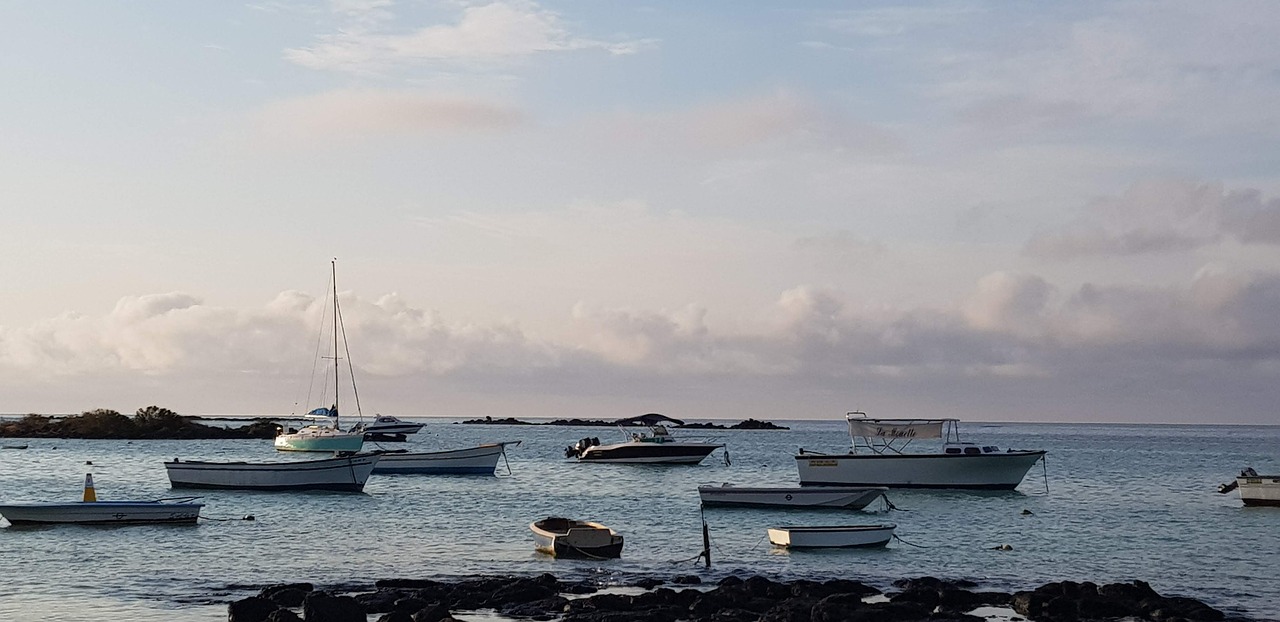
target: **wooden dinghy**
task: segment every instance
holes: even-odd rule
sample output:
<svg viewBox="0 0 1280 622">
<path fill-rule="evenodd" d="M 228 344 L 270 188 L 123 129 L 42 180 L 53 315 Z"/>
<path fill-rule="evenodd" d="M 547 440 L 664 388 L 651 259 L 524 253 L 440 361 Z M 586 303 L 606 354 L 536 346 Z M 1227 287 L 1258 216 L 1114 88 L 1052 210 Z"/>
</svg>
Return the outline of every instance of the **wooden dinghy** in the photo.
<svg viewBox="0 0 1280 622">
<path fill-rule="evenodd" d="M 880 524 L 874 525 L 822 526 L 782 526 L 767 529 L 770 543 L 776 546 L 791 548 L 859 548 L 884 547 L 893 537 L 896 524 Z"/>
<path fill-rule="evenodd" d="M 535 549 L 540 552 L 563 558 L 582 558 L 595 559 L 620 557 L 623 545 L 623 537 L 610 528 L 599 523 L 556 517 L 549 517 L 529 524 L 534 536 Z"/>
</svg>

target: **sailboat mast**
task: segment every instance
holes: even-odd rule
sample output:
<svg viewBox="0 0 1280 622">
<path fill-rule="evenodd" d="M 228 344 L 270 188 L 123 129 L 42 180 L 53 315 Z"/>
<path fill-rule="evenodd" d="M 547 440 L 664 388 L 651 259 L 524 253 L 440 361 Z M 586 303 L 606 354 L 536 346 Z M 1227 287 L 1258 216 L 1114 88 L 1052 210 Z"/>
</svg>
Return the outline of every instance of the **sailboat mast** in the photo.
<svg viewBox="0 0 1280 622">
<path fill-rule="evenodd" d="M 339 313 L 337 294 L 336 275 L 336 257 L 331 262 L 331 272 L 333 288 L 333 329 L 334 347 L 333 351 L 334 355 L 335 394 L 333 410 L 334 426 L 335 429 L 340 429 L 338 417 L 339 413 L 338 405 L 340 396 L 339 383 L 339 351 L 338 347 L 339 339 L 338 331 L 339 327 L 338 313 Z"/>
</svg>

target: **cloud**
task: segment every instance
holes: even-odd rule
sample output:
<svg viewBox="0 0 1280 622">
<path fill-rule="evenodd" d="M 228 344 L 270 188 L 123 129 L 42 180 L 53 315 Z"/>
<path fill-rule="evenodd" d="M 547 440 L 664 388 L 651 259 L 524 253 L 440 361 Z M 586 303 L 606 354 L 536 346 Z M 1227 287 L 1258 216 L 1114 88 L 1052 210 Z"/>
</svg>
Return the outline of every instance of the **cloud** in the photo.
<svg viewBox="0 0 1280 622">
<path fill-rule="evenodd" d="M 834 396 L 837 402 L 857 396 L 916 401 L 939 413 L 977 406 L 986 417 L 1069 413 L 1045 401 L 1085 390 L 1092 403 L 1113 405 L 1129 399 L 1136 386 L 1172 397 L 1145 403 L 1141 420 L 1194 420 L 1205 403 L 1234 404 L 1230 421 L 1261 421 L 1270 416 L 1280 391 L 1280 327 L 1273 320 L 1280 303 L 1280 274 L 1201 271 L 1180 286 L 1083 285 L 1067 292 L 1034 275 L 990 274 L 975 283 L 969 296 L 951 306 L 929 309 L 853 303 L 849 291 L 801 285 L 782 292 L 755 324 L 725 323 L 722 309 L 693 304 L 671 310 L 577 303 L 565 318 L 573 329 L 555 338 L 530 334 L 514 321 L 479 323 L 450 321 L 393 293 L 370 299 L 342 292 L 344 322 L 362 386 L 376 385 L 382 401 L 405 411 L 420 403 L 425 385 L 491 401 L 496 391 L 528 400 L 531 392 L 553 394 L 556 401 L 593 400 L 595 395 L 628 396 L 703 405 L 704 412 L 743 416 L 741 408 L 815 403 L 816 396 Z M 22 390 L 50 379 L 113 396 L 126 389 L 138 400 L 153 403 L 168 390 L 189 393 L 214 379 L 237 390 L 218 389 L 198 400 L 209 410 L 224 412 L 250 407 L 236 400 L 279 393 L 283 384 L 300 382 L 315 355 L 316 330 L 329 303 L 291 290 L 253 309 L 220 308 L 183 293 L 128 297 L 103 316 L 65 315 L 20 329 L 0 328 L 0 386 Z M 718 402 L 734 405 L 728 413 L 715 410 Z M 555 414 L 534 409 L 521 414 Z"/>
<path fill-rule="evenodd" d="M 355 3 L 359 5 L 371 4 L 375 6 L 343 7 L 343 12 L 355 22 L 336 34 L 323 35 L 313 46 L 285 50 L 284 56 L 287 60 L 311 69 L 353 71 L 366 71 L 401 65 L 418 65 L 437 62 L 499 62 L 515 60 L 535 54 L 595 49 L 615 55 L 632 54 L 653 43 L 645 40 L 606 42 L 573 35 L 560 17 L 533 2 L 512 0 L 462 8 L 456 23 L 422 27 L 407 34 L 384 33 L 381 25 L 392 20 L 383 3 Z M 375 19 L 370 17 L 370 9 L 377 12 Z"/>
<path fill-rule="evenodd" d="M 1188 251 L 1217 244 L 1225 238 L 1248 244 L 1280 245 L 1280 199 L 1264 200 L 1260 192 L 1252 189 L 1226 191 L 1221 183 L 1197 184 L 1179 180 L 1150 180 L 1134 184 L 1123 195 L 1099 199 L 1086 206 L 1076 219 L 1058 228 L 1036 234 L 1024 246 L 1023 252 L 1029 256 L 1051 259 L 1068 259 L 1090 256 L 1125 256 Z"/>
<path fill-rule="evenodd" d="M 1106 126 L 1124 124 L 1151 129 L 1175 127 L 1183 136 L 1218 136 L 1225 132 L 1274 133 L 1278 116 L 1270 102 L 1280 95 L 1280 86 L 1270 77 L 1280 70 L 1280 47 L 1269 25 L 1280 17 L 1280 7 L 1268 2 L 1239 2 L 1228 11 L 1217 5 L 1139 1 L 1099 5 L 1068 22 L 1014 14 L 999 45 L 954 50 L 941 46 L 927 53 L 942 78 L 937 94 L 957 107 L 963 119 L 983 128 L 1056 128 L 1088 122 Z"/>
<path fill-rule="evenodd" d="M 770 93 L 712 101 L 670 112 L 642 114 L 619 112 L 597 119 L 592 131 L 600 140 L 679 151 L 695 149 L 705 153 L 737 153 L 745 149 L 778 149 L 849 152 L 855 154 L 885 155 L 901 152 L 903 142 L 891 132 L 870 123 L 861 122 L 804 94 L 785 90 Z"/>
<path fill-rule="evenodd" d="M 466 131 L 498 131 L 520 126 L 525 120 L 524 114 L 518 109 L 506 105 L 470 98 L 421 93 L 374 90 L 341 90 L 275 102 L 261 109 L 255 119 L 256 130 L 261 135 L 298 141 L 317 142 L 334 139 Z"/>
</svg>

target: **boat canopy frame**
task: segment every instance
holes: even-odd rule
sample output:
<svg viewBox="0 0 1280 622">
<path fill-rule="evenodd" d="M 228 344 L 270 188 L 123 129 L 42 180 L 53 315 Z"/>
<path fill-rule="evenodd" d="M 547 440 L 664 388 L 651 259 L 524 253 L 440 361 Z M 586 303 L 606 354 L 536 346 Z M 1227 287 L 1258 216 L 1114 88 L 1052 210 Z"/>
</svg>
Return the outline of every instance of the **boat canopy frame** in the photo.
<svg viewBox="0 0 1280 622">
<path fill-rule="evenodd" d="M 846 415 L 851 441 L 851 453 L 857 454 L 861 450 L 875 454 L 901 454 L 914 440 L 923 438 L 942 439 L 945 446 L 961 443 L 958 419 L 950 418 L 926 419 L 902 419 L 868 418 L 864 411 L 848 411 Z"/>
</svg>

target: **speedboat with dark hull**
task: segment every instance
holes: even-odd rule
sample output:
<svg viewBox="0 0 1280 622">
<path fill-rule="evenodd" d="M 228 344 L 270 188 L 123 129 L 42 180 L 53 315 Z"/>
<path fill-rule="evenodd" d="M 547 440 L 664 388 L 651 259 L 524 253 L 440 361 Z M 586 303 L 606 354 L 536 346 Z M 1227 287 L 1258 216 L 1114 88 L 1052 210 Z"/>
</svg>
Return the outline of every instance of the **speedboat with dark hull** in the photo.
<svg viewBox="0 0 1280 622">
<path fill-rule="evenodd" d="M 363 433 L 366 440 L 388 441 L 386 440 L 404 441 L 406 435 L 415 434 L 423 428 L 426 424 L 406 421 L 393 416 L 385 415 L 377 415 L 372 423 L 366 424 L 362 422 L 355 425 L 349 431 L 353 433 Z"/>
<path fill-rule="evenodd" d="M 1044 450 L 1003 450 L 991 445 L 980 446 L 960 441 L 957 419 L 868 419 L 863 412 L 851 412 L 846 415 L 853 449 L 847 454 L 824 454 L 801 449 L 795 458 L 802 486 L 884 486 L 892 488 L 922 488 L 1000 490 L 1014 490 L 1032 467 L 1046 455 Z M 917 439 L 944 439 L 941 451 L 915 453 L 906 450 Z"/>
<path fill-rule="evenodd" d="M 177 459 L 164 463 L 172 488 L 194 488 L 278 491 L 319 490 L 346 492 L 361 492 L 381 456 L 373 453 L 360 453 L 352 455 L 317 460 L 264 463 L 185 461 Z"/>
<path fill-rule="evenodd" d="M 599 559 L 620 557 L 624 541 L 622 536 L 610 528 L 599 523 L 556 517 L 549 517 L 530 524 L 536 550 L 559 558 L 576 558 Z"/>
<path fill-rule="evenodd" d="M 673 436 L 665 424 L 683 425 L 682 421 L 659 414 L 653 413 L 634 417 L 621 419 L 615 422 L 627 437 L 623 442 L 601 445 L 598 438 L 585 438 L 566 448 L 566 457 L 585 462 L 647 464 L 698 464 L 714 451 L 725 445 L 702 440 L 684 440 Z M 643 426 L 648 432 L 628 432 L 628 427 Z"/>
</svg>

